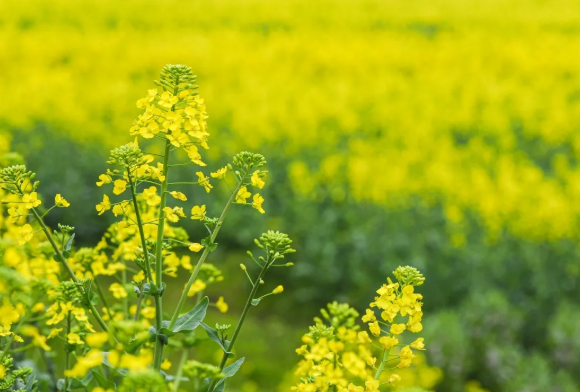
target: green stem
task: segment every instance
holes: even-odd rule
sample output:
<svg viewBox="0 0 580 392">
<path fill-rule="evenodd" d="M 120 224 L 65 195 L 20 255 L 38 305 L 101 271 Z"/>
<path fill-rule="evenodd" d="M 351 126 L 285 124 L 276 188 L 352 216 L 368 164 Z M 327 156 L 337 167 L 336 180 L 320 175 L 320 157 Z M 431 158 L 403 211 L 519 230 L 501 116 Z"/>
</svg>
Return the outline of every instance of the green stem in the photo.
<svg viewBox="0 0 580 392">
<path fill-rule="evenodd" d="M 388 361 L 389 356 L 390 354 L 391 348 L 388 349 L 383 351 L 383 356 L 381 360 L 381 362 L 374 377 L 375 380 L 379 380 L 381 375 L 385 369 L 385 366 Z M 395 316 L 392 321 L 391 325 L 395 323 L 397 316 Z M 391 337 L 395 336 L 393 334 L 389 334 L 390 338 Z"/>
<path fill-rule="evenodd" d="M 143 297 L 144 293 L 143 292 L 143 285 L 140 286 L 139 294 L 137 302 L 136 310 L 134 318 L 135 321 L 139 321 L 140 314 Z"/>
<path fill-rule="evenodd" d="M 55 241 L 49 229 L 45 224 L 43 220 L 37 212 L 35 208 L 32 208 L 31 211 L 33 215 L 41 227 L 41 228 L 55 252 L 57 256 L 72 280 L 76 283 L 78 280 L 60 249 L 58 245 Z"/>
<path fill-rule="evenodd" d="M 91 268 L 91 273 L 93 273 L 94 278 L 93 282 L 94 281 L 97 288 L 97 291 L 103 302 L 103 304 L 105 308 L 110 320 L 113 320 L 112 314 L 110 313 L 110 309 L 107 302 L 103 292 L 101 286 L 98 281 Z"/>
<path fill-rule="evenodd" d="M 162 184 L 161 195 L 161 201 L 159 209 L 159 220 L 156 244 L 155 265 L 156 285 L 160 290 L 162 287 L 162 275 L 163 269 L 162 250 L 165 219 L 165 212 L 162 210 L 166 207 L 168 180 L 169 156 L 171 146 L 170 142 L 166 139 L 165 152 L 163 166 L 163 174 L 165 178 Z M 160 337 L 158 335 L 156 342 L 154 356 L 154 368 L 159 371 L 161 367 L 163 347 L 164 345 Z M 160 331 L 162 327 L 162 302 L 160 294 L 155 296 L 156 312 L 156 325 L 157 331 Z"/>
<path fill-rule="evenodd" d="M 34 208 L 32 208 L 31 211 L 44 232 L 46 237 L 53 248 L 59 260 L 64 267 L 73 282 L 77 283 L 78 280 L 60 249 L 56 243 L 51 233 L 47 227 L 42 219 Z M 88 300 L 91 312 L 103 330 L 107 332 L 110 330 L 100 315 L 94 304 Z"/>
<path fill-rule="evenodd" d="M 188 355 L 188 350 L 184 348 L 178 367 L 177 372 L 175 376 L 175 381 L 173 387 L 173 392 L 178 392 L 179 387 L 181 379 L 183 372 L 183 367 L 187 359 Z"/>
<path fill-rule="evenodd" d="M 175 324 L 187 299 L 187 296 L 191 287 L 195 281 L 200 270 L 210 252 L 208 248 L 206 247 L 194 269 L 182 293 L 169 325 L 170 330 Z M 210 238 L 212 243 L 214 242 L 230 207 L 235 199 L 237 193 L 243 183 L 244 175 L 227 202 L 213 231 Z"/>
<path fill-rule="evenodd" d="M 127 172 L 130 185 L 133 203 L 137 221 L 137 225 L 139 230 L 140 237 L 143 250 L 145 267 L 147 276 L 150 282 L 153 282 L 153 279 L 151 271 L 151 264 L 149 260 L 149 255 L 141 217 L 137 198 L 136 187 L 129 170 Z"/>
<path fill-rule="evenodd" d="M 232 351 L 243 324 L 258 290 L 261 281 L 265 273 L 269 266 L 269 262 L 266 262 L 254 284 L 253 285 L 252 290 L 247 300 L 237 325 L 230 342 L 226 349 L 227 353 Z M 220 372 L 223 370 L 228 359 L 228 356 L 226 352 L 224 352 L 221 361 L 219 365 Z M 211 383 L 208 389 L 208 392 L 212 392 L 218 380 L 214 378 Z"/>
<path fill-rule="evenodd" d="M 122 300 L 125 318 L 125 319 L 129 319 L 130 315 L 129 314 L 129 307 L 128 296 L 124 296 Z M 127 284 L 127 273 L 126 268 L 123 268 L 122 273 L 122 284 L 123 288 L 125 288 Z M 125 260 L 123 260 L 123 264 L 126 264 Z"/>
<path fill-rule="evenodd" d="M 64 380 L 64 392 L 67 392 L 68 388 L 68 378 L 66 375 L 66 371 L 70 369 L 70 351 L 68 347 L 66 347 L 65 350 L 66 351 L 65 356 L 65 365 L 64 369 L 65 373 Z M 69 313 L 67 317 L 67 337 L 71 330 L 71 321 L 72 314 L 69 310 Z M 68 345 L 68 342 L 65 344 Z"/>
</svg>

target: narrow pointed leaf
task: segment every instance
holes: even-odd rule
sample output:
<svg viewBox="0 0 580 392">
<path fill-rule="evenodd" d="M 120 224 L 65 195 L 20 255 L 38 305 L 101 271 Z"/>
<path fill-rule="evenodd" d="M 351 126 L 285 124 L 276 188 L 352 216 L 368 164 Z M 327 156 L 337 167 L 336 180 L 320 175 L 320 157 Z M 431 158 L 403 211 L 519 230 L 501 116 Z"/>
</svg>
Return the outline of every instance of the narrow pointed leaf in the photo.
<svg viewBox="0 0 580 392">
<path fill-rule="evenodd" d="M 208 297 L 204 297 L 194 308 L 187 313 L 179 317 L 176 322 L 172 329 L 173 333 L 184 332 L 190 332 L 196 329 L 205 317 L 209 301 Z"/>
<path fill-rule="evenodd" d="M 222 373 L 225 374 L 223 378 L 219 380 L 215 387 L 213 392 L 224 392 L 225 388 L 225 380 L 234 376 L 240 368 L 246 358 L 242 357 L 230 365 L 224 368 Z"/>
</svg>

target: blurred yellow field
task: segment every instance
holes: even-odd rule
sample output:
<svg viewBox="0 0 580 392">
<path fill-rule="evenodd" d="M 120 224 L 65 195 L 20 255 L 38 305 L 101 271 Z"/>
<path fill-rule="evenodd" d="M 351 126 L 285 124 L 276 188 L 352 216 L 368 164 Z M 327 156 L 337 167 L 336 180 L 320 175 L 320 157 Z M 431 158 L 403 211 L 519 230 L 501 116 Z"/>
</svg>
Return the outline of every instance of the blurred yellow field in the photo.
<svg viewBox="0 0 580 392">
<path fill-rule="evenodd" d="M 492 238 L 505 226 L 521 237 L 536 239 L 578 238 L 580 176 L 575 161 L 580 151 L 580 81 L 574 71 L 580 68 L 580 59 L 572 48 L 580 46 L 580 5 L 573 1 L 475 1 L 446 0 L 438 2 L 344 1 L 215 1 L 194 3 L 131 1 L 55 2 L 2 1 L 1 10 L 1 83 L 7 93 L 0 104 L 0 115 L 5 128 L 23 131 L 34 122 L 44 122 L 84 143 L 106 143 L 108 147 L 122 141 L 136 111 L 132 97 L 144 95 L 146 84 L 168 60 L 192 65 L 201 82 L 215 136 L 228 152 L 270 143 L 282 145 L 281 152 L 297 158 L 290 169 L 298 188 L 308 193 L 314 181 L 331 183 L 344 174 L 354 197 L 379 203 L 404 204 L 410 194 L 445 201 L 449 218 L 460 225 L 466 208 L 482 215 Z M 298 155 L 305 149 L 314 149 L 320 156 L 319 165 L 304 165 Z M 454 238 L 458 245 L 464 243 L 459 229 Z"/>
</svg>

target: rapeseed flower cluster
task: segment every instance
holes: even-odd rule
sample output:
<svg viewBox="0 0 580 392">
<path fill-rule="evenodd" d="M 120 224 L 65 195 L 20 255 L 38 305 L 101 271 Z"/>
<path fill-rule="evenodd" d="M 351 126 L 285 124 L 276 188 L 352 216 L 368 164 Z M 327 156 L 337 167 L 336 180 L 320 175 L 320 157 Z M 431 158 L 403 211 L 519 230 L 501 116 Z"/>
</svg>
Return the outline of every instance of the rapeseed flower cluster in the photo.
<svg viewBox="0 0 580 392">
<path fill-rule="evenodd" d="M 417 357 L 418 352 L 425 350 L 424 338 L 420 337 L 405 345 L 404 334 L 405 329 L 415 334 L 422 330 L 421 320 L 422 295 L 414 292 L 416 287 L 424 283 L 424 276 L 413 267 L 397 267 L 394 274 L 397 281 L 393 283 L 389 277 L 387 283 L 377 290 L 378 295 L 361 318 L 367 325 L 370 332 L 360 330 L 360 326 L 355 323 L 360 313 L 345 304 L 333 303 L 321 311 L 323 318 L 315 318 L 316 323 L 302 339 L 304 344 L 295 351 L 303 358 L 298 365 L 295 373 L 301 381 L 291 389 L 300 392 L 378 392 L 383 385 L 397 385 L 402 379 L 400 370 L 408 368 Z M 431 380 L 435 381 L 441 376 L 435 371 Z M 371 308 L 377 308 L 380 312 L 379 318 Z M 407 323 L 401 323 L 401 317 L 407 317 Z"/>
<path fill-rule="evenodd" d="M 59 193 L 49 205 L 39 195 L 36 174 L 21 164 L 8 165 L 0 170 L 1 197 L 0 230 L 3 262 L 0 266 L 0 335 L 3 339 L 0 354 L 0 381 L 11 387 L 21 380 L 33 390 L 36 381 L 28 370 L 12 370 L 12 353 L 36 346 L 45 352 L 61 347 L 65 358 L 59 369 L 60 379 L 51 387 L 66 392 L 81 387 L 96 391 L 166 391 L 169 386 L 177 390 L 183 372 L 197 375 L 196 384 L 209 377 L 208 392 L 223 390 L 226 378 L 233 376 L 243 362 L 244 357 L 227 366 L 239 333 L 250 308 L 271 295 L 281 294 L 284 288 L 280 285 L 258 298 L 258 288 L 264 284 L 265 273 L 272 267 L 289 267 L 292 263 L 279 264 L 286 255 L 294 252 L 287 234 L 269 231 L 254 242 L 265 254 L 253 259 L 261 267 L 257 280 L 253 281 L 249 298 L 231 338 L 225 335 L 230 327 L 217 325 L 215 329 L 203 323 L 210 304 L 223 314 L 230 309 L 222 294 L 210 302 L 203 294 L 208 285 L 224 281 L 221 270 L 206 260 L 217 247 L 216 238 L 230 207 L 235 204 L 249 205 L 263 213 L 264 198 L 255 192 L 251 202 L 245 202 L 251 195 L 250 189 L 264 189 L 267 171 L 263 170 L 266 160 L 261 154 L 244 152 L 234 155 L 232 162 L 207 175 L 200 168 L 205 166 L 198 149 L 209 149 L 205 105 L 196 90 L 195 79 L 190 68 L 183 65 L 168 65 L 162 71 L 158 89 L 149 90 L 147 97 L 139 100 L 137 106 L 144 111 L 135 122 L 129 133 L 136 137 L 134 141 L 112 150 L 107 162 L 111 167 L 96 180 L 96 187 L 109 190 L 96 207 L 96 215 L 110 213 L 117 218 L 94 247 L 75 247 L 75 227 L 58 223 L 58 230 L 49 229 L 44 218 L 55 208 L 68 208 L 71 204 Z M 182 203 L 188 200 L 183 186 L 193 186 L 195 190 L 209 193 L 216 185 L 213 180 L 224 181 L 232 177 L 236 184 L 221 214 L 214 219 L 204 205 L 194 205 L 189 214 Z M 221 363 L 214 365 L 187 361 L 188 350 L 203 341 L 194 331 L 202 325 L 212 344 L 216 344 L 224 351 Z M 192 241 L 184 229 L 174 225 L 186 217 L 204 226 L 210 235 Z M 197 182 L 170 182 L 170 166 L 193 166 Z M 168 384 L 163 372 L 172 368 L 164 350 L 181 350 L 183 359 L 179 364 L 175 383 Z M 139 144 L 141 138 L 162 141 L 164 153 L 158 163 L 157 154 L 144 152 Z M 171 319 L 163 320 L 170 312 L 163 308 L 164 292 L 175 287 L 180 300 L 173 306 Z M 190 277 L 184 287 L 177 286 L 169 280 L 185 273 Z M 173 163 L 186 156 L 185 163 Z"/>
</svg>

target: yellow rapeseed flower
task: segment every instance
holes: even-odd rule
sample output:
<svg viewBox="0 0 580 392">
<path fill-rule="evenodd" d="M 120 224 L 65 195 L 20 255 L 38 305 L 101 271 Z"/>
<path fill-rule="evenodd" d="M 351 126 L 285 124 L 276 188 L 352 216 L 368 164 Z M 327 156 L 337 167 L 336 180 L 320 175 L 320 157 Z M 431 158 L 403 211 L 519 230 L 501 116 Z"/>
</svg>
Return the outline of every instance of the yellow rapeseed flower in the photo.
<svg viewBox="0 0 580 392">
<path fill-rule="evenodd" d="M 31 225 L 29 224 L 24 224 L 19 230 L 19 245 L 23 245 L 30 241 L 33 237 L 34 233 L 34 231 Z"/>
<path fill-rule="evenodd" d="M 224 301 L 224 297 L 222 296 L 221 295 L 216 303 L 217 310 L 218 309 L 221 313 L 225 313 L 227 312 L 229 308 L 228 304 Z"/>
<path fill-rule="evenodd" d="M 236 195 L 236 202 L 239 203 L 245 204 L 247 200 L 251 195 L 252 194 L 248 191 L 246 186 L 242 186 L 238 191 Z"/>
<path fill-rule="evenodd" d="M 100 187 L 105 184 L 108 184 L 112 182 L 112 177 L 107 174 L 102 174 L 99 176 L 99 180 L 101 181 L 96 182 L 96 185 Z"/>
<path fill-rule="evenodd" d="M 111 208 L 111 205 L 109 197 L 105 194 L 104 196 L 103 194 L 103 201 L 96 206 L 96 210 L 97 210 L 99 214 L 97 215 L 102 215 L 103 213 Z"/>
<path fill-rule="evenodd" d="M 124 287 L 120 284 L 115 282 L 109 287 L 109 291 L 111 291 L 112 292 L 114 297 L 118 299 L 126 298 L 127 297 L 127 293 Z"/>
<path fill-rule="evenodd" d="M 227 166 L 224 167 L 219 169 L 215 172 L 213 172 L 210 174 L 212 178 L 223 179 L 225 178 L 228 168 Z"/>
<path fill-rule="evenodd" d="M 204 246 L 198 243 L 190 243 L 189 246 L 189 250 L 194 252 L 198 252 L 204 248 Z"/>
<path fill-rule="evenodd" d="M 171 193 L 170 191 L 170 195 L 176 199 L 179 200 L 183 201 L 187 201 L 187 197 L 181 192 L 176 191 L 172 191 Z"/>
<path fill-rule="evenodd" d="M 113 192 L 115 195 L 119 195 L 125 192 L 127 186 L 127 182 L 123 180 L 119 179 L 117 180 L 115 180 L 114 185 Z"/>
<path fill-rule="evenodd" d="M 252 207 L 256 209 L 261 213 L 265 213 L 265 211 L 262 207 L 263 201 L 264 203 L 264 199 L 261 195 L 257 194 L 254 194 L 252 203 Z"/>
<path fill-rule="evenodd" d="M 25 194 L 22 196 L 22 200 L 26 209 L 31 209 L 40 205 L 41 201 L 37 199 L 37 192 L 33 192 L 29 194 Z"/>
<path fill-rule="evenodd" d="M 161 198 L 157 193 L 157 188 L 154 186 L 152 186 L 148 188 L 143 190 L 143 197 L 146 201 L 149 206 L 156 206 L 161 203 Z"/>
<path fill-rule="evenodd" d="M 258 170 L 254 172 L 251 177 L 251 183 L 252 185 L 261 189 L 265 186 L 265 182 L 261 179 L 260 174 L 260 170 L 259 172 Z"/>
<path fill-rule="evenodd" d="M 201 280 L 197 278 L 190 288 L 188 292 L 188 296 L 191 297 L 200 292 L 206 288 L 206 284 Z"/>
<path fill-rule="evenodd" d="M 71 344 L 79 344 L 79 345 L 84 343 L 78 334 L 74 333 L 68 333 L 67 338 L 68 343 Z"/>
<path fill-rule="evenodd" d="M 209 191 L 214 187 L 210 184 L 209 177 L 204 176 L 203 172 L 199 171 L 200 172 L 196 172 L 196 174 L 198 177 L 199 178 L 198 183 L 199 185 L 204 187 L 207 193 L 211 192 Z"/>
<path fill-rule="evenodd" d="M 404 332 L 402 331 L 405 331 L 406 327 L 406 325 L 405 324 L 392 324 L 390 329 L 390 333 L 394 335 L 398 335 Z"/>
<path fill-rule="evenodd" d="M 67 200 L 63 198 L 61 194 L 57 194 L 55 197 L 55 205 L 58 207 L 63 207 L 65 208 L 70 206 L 70 204 Z"/>
<path fill-rule="evenodd" d="M 192 216 L 191 219 L 197 220 L 201 220 L 205 219 L 206 213 L 206 205 L 198 206 L 197 205 L 193 207 L 191 211 Z"/>
</svg>

